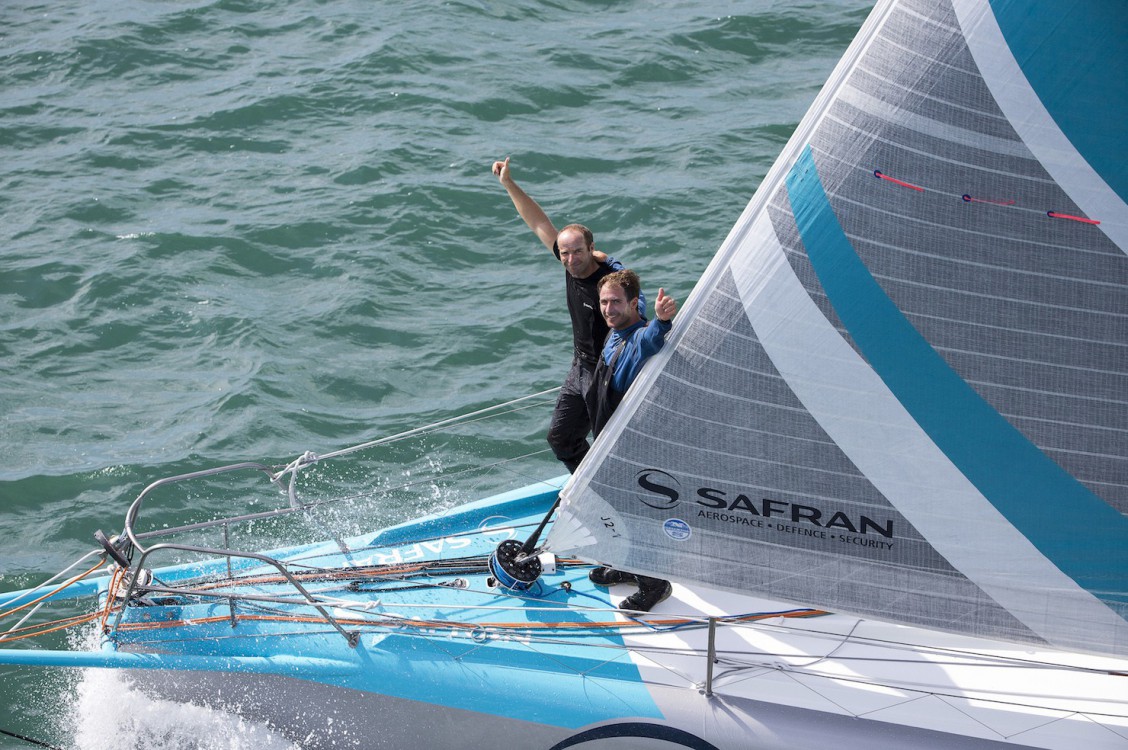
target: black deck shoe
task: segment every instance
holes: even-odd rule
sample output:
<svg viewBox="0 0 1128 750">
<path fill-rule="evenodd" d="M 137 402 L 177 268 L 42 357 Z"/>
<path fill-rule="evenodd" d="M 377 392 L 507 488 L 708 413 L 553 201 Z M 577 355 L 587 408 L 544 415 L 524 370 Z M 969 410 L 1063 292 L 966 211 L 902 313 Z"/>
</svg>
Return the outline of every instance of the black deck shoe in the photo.
<svg viewBox="0 0 1128 750">
<path fill-rule="evenodd" d="M 645 579 L 640 582 L 640 590 L 620 602 L 619 609 L 643 612 L 649 612 L 654 606 L 668 598 L 672 593 L 672 586 L 669 581 L 658 579 Z"/>
<path fill-rule="evenodd" d="M 592 569 L 589 574 L 589 578 L 594 584 L 605 587 L 623 583 L 635 583 L 637 579 L 634 575 L 603 566 Z"/>
</svg>

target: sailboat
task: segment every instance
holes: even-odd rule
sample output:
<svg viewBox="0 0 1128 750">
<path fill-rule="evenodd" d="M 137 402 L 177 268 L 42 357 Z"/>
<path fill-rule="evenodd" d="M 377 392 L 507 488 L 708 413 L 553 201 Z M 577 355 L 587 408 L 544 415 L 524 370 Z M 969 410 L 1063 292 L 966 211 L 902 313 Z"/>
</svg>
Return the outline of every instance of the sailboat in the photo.
<svg viewBox="0 0 1128 750">
<path fill-rule="evenodd" d="M 1124 156 L 1128 7 L 1118 2 L 890 0 L 879 2 L 684 305 L 665 349 L 649 362 L 576 473 L 526 485 L 373 532 L 260 551 L 184 539 L 268 518 L 266 510 L 169 530 L 145 525 L 148 511 L 168 487 L 226 475 L 256 475 L 287 490 L 290 514 L 304 512 L 298 477 L 327 456 L 305 455 L 281 469 L 247 462 L 153 482 L 129 507 L 121 534 L 99 534 L 94 567 L 0 598 L 0 614 L 27 612 L 59 599 L 87 599 L 102 642 L 96 651 L 4 647 L 0 664 L 119 669 L 148 694 L 215 706 L 266 722 L 304 747 L 692 748 L 721 750 L 845 746 L 870 748 L 1128 748 L 1128 170 Z M 672 580 L 674 594 L 647 614 L 617 609 L 629 587 L 599 588 L 587 576 L 595 563 Z"/>
</svg>

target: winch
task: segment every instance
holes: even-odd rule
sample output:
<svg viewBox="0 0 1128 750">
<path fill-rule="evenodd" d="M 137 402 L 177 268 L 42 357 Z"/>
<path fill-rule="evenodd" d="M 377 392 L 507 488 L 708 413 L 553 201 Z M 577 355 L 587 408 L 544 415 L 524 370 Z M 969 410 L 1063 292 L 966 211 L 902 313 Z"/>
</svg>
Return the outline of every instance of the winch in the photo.
<svg viewBox="0 0 1128 750">
<path fill-rule="evenodd" d="M 488 567 L 497 585 L 513 591 L 527 591 L 539 578 L 543 569 L 540 559 L 535 555 L 530 555 L 525 552 L 523 543 L 512 539 L 501 542 L 489 558 Z"/>
</svg>

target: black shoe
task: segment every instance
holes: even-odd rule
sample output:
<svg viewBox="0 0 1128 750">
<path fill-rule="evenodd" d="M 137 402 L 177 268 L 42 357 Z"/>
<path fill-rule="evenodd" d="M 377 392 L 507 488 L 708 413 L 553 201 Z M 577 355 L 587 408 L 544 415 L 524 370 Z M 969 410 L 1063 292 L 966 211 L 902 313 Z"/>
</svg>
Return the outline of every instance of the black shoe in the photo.
<svg viewBox="0 0 1128 750">
<path fill-rule="evenodd" d="M 619 605 L 619 609 L 643 612 L 648 612 L 656 605 L 669 597 L 672 593 L 672 586 L 668 581 L 659 579 L 650 579 L 640 583 L 640 590 L 623 600 Z"/>
<path fill-rule="evenodd" d="M 634 575 L 603 566 L 595 568 L 589 572 L 589 579 L 596 585 L 606 587 L 623 583 L 633 583 L 637 581 Z"/>
</svg>

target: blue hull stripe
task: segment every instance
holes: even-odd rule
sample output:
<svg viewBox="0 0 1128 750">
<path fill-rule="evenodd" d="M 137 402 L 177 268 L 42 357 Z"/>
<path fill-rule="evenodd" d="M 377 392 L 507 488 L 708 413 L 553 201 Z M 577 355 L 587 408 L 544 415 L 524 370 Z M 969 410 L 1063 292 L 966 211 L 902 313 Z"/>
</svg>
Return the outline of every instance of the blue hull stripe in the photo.
<svg viewBox="0 0 1128 750">
<path fill-rule="evenodd" d="M 977 394 L 926 341 L 890 299 L 859 258 L 830 205 L 808 145 L 787 177 L 787 188 L 803 244 L 833 307 L 870 365 L 935 444 L 1013 526 L 1028 538 L 1046 558 L 1082 587 L 1126 617 L 1128 606 L 1117 607 L 1116 592 L 1123 592 L 1128 575 L 1128 520 L 1051 460 Z"/>
</svg>

